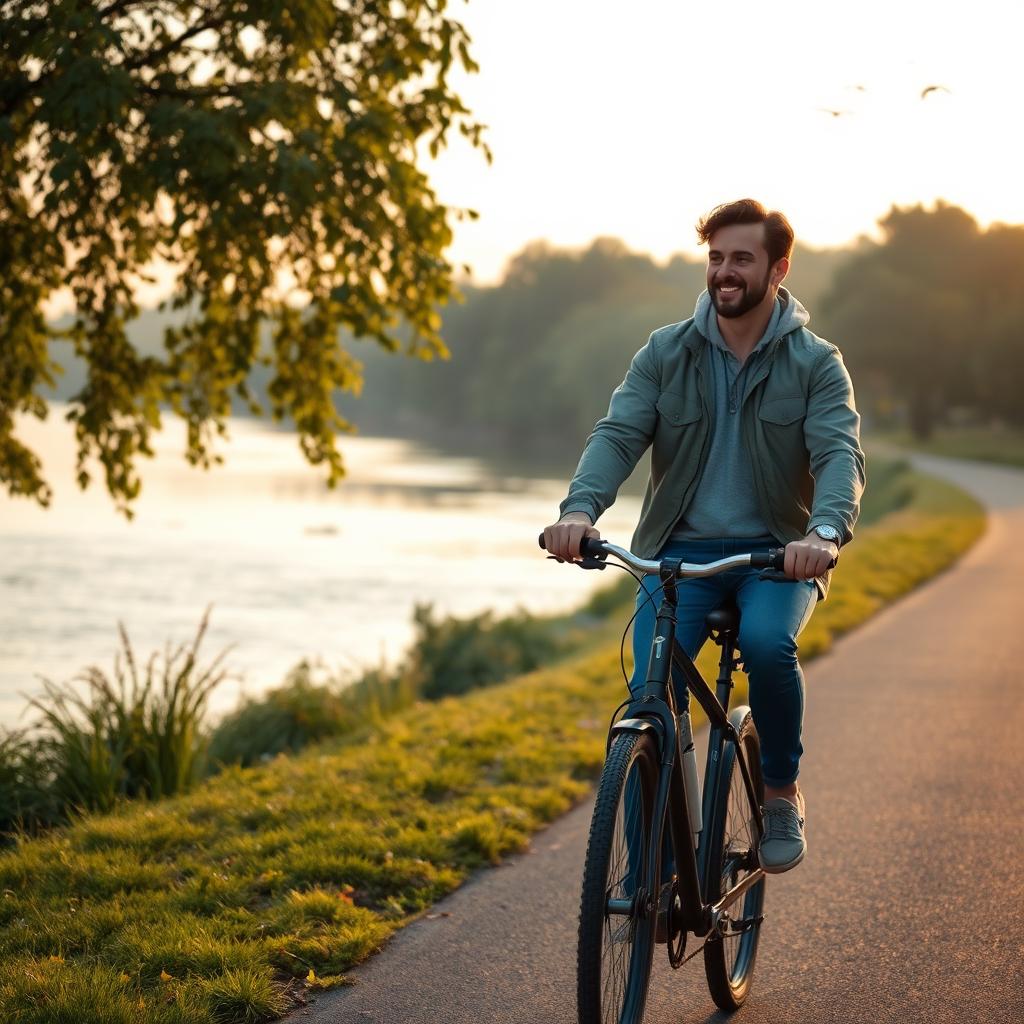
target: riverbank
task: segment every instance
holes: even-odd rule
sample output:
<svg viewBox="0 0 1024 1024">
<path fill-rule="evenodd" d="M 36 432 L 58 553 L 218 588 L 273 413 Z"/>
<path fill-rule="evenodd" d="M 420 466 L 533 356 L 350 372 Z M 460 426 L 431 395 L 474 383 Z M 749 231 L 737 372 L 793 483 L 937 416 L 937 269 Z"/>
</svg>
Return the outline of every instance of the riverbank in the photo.
<svg viewBox="0 0 1024 1024">
<path fill-rule="evenodd" d="M 390 933 L 434 903 L 475 869 L 522 848 L 531 833 L 569 808 L 586 792 L 600 768 L 608 714 L 623 695 L 617 644 L 606 642 L 585 655 L 486 690 L 410 709 L 355 736 L 255 769 L 230 771 L 188 796 L 89 819 L 0 856 L 0 951 L 0 1009 L 20 1024 L 37 1024 L 63 1018 L 140 1022 L 265 1021 L 300 1003 L 309 988 L 342 981 L 345 969 L 369 955 Z M 803 659 L 822 652 L 837 637 L 954 561 L 984 530 L 984 512 L 973 499 L 949 486 L 914 473 L 896 509 L 863 530 L 844 555 L 830 595 L 800 639 Z"/>
</svg>

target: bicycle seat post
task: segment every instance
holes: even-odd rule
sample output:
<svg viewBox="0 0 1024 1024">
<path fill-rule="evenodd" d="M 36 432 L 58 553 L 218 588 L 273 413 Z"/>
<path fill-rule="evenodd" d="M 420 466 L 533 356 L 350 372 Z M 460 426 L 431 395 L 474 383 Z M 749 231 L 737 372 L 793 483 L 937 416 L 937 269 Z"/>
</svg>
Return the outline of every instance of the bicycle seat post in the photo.
<svg viewBox="0 0 1024 1024">
<path fill-rule="evenodd" d="M 728 711 L 731 692 L 734 686 L 733 672 L 739 668 L 742 659 L 738 654 L 737 645 L 740 616 L 739 610 L 733 600 L 725 605 L 712 611 L 707 617 L 707 622 L 713 641 L 721 647 L 718 676 L 716 682 L 716 695 L 723 708 Z"/>
</svg>

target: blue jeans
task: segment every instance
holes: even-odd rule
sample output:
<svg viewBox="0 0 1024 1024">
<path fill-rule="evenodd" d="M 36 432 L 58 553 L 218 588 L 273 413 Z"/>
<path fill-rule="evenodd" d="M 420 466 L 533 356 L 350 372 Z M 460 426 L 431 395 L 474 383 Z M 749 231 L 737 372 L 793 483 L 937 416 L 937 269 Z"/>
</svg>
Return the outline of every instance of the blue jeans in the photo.
<svg viewBox="0 0 1024 1024">
<path fill-rule="evenodd" d="M 763 773 L 766 784 L 781 787 L 797 780 L 802 752 L 801 736 L 804 702 L 804 677 L 797 658 L 798 647 L 796 639 L 811 617 L 818 597 L 814 581 L 779 581 L 759 579 L 760 569 L 742 568 L 710 577 L 681 580 L 678 584 L 676 639 L 691 658 L 695 657 L 707 638 L 706 614 L 734 595 L 741 614 L 738 644 L 749 681 L 749 700 L 761 744 Z M 660 595 L 660 581 L 654 576 L 646 576 L 637 596 L 638 611 L 633 630 L 634 671 L 629 688 L 635 697 L 644 687 Z M 669 542 L 657 556 L 679 558 L 692 563 L 708 562 L 731 555 L 783 546 L 771 536 L 761 538 Z M 684 679 L 677 673 L 673 677 L 677 707 L 683 707 L 688 698 Z"/>
<path fill-rule="evenodd" d="M 818 600 L 815 581 L 780 581 L 759 579 L 760 569 L 742 568 L 705 578 L 682 579 L 677 583 L 676 639 L 691 658 L 695 658 L 708 636 L 704 617 L 734 595 L 741 614 L 738 644 L 749 682 L 749 700 L 761 744 L 763 776 L 768 785 L 783 786 L 797 780 L 802 752 L 801 736 L 804 704 L 804 677 L 798 661 L 796 639 L 809 620 Z M 661 600 L 660 579 L 647 575 L 638 592 L 633 637 L 634 671 L 629 686 L 633 697 L 640 695 L 645 683 L 658 606 Z M 690 563 L 704 563 L 735 554 L 783 546 L 774 537 L 748 539 L 689 540 L 667 543 L 657 558 L 674 557 Z M 686 706 L 689 695 L 681 673 L 672 674 L 677 709 Z M 662 883 L 673 874 L 670 843 L 666 834 L 662 858 Z M 636 781 L 631 776 L 626 785 L 627 816 L 636 794 Z M 639 848 L 637 837 L 627 834 L 630 868 Z"/>
</svg>

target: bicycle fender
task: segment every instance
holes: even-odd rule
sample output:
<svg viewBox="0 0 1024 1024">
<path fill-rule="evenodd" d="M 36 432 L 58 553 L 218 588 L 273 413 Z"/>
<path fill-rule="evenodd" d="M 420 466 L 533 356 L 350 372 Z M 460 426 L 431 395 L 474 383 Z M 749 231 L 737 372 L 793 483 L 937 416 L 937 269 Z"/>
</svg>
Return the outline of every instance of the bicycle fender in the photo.
<svg viewBox="0 0 1024 1024">
<path fill-rule="evenodd" d="M 750 707 L 745 705 L 738 705 L 729 712 L 729 721 L 732 726 L 738 733 L 742 726 L 745 719 L 751 712 Z"/>
<path fill-rule="evenodd" d="M 615 722 L 611 729 L 611 734 L 622 732 L 653 732 L 657 735 L 660 747 L 664 750 L 664 727 L 660 719 L 644 718 L 625 718 Z"/>
</svg>

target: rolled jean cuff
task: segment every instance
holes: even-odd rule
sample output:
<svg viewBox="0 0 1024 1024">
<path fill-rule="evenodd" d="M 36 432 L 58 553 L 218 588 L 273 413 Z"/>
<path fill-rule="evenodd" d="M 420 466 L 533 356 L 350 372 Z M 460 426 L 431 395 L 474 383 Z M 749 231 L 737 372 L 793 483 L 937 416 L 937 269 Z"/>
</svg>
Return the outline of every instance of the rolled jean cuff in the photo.
<svg viewBox="0 0 1024 1024">
<path fill-rule="evenodd" d="M 783 780 L 771 779 L 765 776 L 763 779 L 764 784 L 773 788 L 782 788 L 796 782 L 799 777 L 799 770 L 789 778 Z"/>
</svg>

